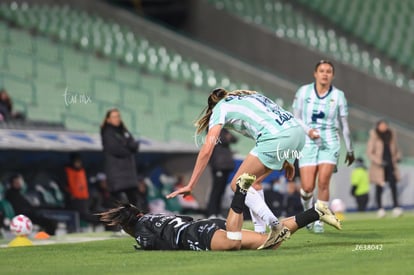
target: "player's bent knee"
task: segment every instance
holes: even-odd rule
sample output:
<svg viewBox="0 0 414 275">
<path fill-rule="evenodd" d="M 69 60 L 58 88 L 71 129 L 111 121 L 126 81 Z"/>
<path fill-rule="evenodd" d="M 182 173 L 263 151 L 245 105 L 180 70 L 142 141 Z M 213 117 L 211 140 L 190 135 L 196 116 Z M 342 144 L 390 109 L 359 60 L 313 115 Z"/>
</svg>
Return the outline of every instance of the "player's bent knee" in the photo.
<svg viewBox="0 0 414 275">
<path fill-rule="evenodd" d="M 242 232 L 231 232 L 227 231 L 226 234 L 228 240 L 228 245 L 227 249 L 230 250 L 240 250 L 241 248 Z"/>
<path fill-rule="evenodd" d="M 242 246 L 241 241 L 242 240 L 228 240 L 227 244 L 226 245 L 226 249 L 224 250 L 240 250 Z"/>
</svg>

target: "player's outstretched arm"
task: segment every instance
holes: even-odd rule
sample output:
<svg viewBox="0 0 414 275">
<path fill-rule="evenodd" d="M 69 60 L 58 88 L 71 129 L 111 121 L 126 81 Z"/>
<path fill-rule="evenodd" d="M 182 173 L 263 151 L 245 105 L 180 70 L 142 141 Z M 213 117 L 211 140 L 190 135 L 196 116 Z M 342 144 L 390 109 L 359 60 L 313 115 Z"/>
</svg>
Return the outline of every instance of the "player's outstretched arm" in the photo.
<svg viewBox="0 0 414 275">
<path fill-rule="evenodd" d="M 166 198 L 172 198 L 178 195 L 183 195 L 185 196 L 191 193 L 192 190 L 198 181 L 205 169 L 208 164 L 210 158 L 212 154 L 214 148 L 216 144 L 219 140 L 220 133 L 223 125 L 215 125 L 207 132 L 206 140 L 201 149 L 198 155 L 192 175 L 188 184 L 185 186 L 167 195 Z"/>
</svg>

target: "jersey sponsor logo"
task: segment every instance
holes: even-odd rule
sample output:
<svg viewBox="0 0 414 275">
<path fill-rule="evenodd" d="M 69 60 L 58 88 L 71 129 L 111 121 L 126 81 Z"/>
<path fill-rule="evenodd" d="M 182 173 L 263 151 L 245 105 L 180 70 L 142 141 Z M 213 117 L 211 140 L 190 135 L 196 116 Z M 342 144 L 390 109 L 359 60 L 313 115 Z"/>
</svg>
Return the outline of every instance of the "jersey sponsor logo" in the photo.
<svg viewBox="0 0 414 275">
<path fill-rule="evenodd" d="M 316 122 L 318 120 L 316 119 L 321 119 L 325 118 L 325 113 L 323 111 L 319 111 L 319 112 L 314 111 L 311 118 L 312 120 L 312 122 Z"/>
</svg>

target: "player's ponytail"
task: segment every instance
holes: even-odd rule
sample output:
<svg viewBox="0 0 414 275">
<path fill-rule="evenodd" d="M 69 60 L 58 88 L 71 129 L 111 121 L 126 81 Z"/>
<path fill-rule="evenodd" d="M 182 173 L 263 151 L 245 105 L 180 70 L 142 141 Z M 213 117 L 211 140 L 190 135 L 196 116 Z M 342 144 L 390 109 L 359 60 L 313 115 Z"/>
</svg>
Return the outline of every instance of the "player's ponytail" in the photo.
<svg viewBox="0 0 414 275">
<path fill-rule="evenodd" d="M 229 96 L 237 96 L 250 95 L 258 93 L 256 91 L 248 90 L 234 90 L 228 93 Z"/>
<path fill-rule="evenodd" d="M 196 134 L 200 134 L 201 133 L 205 130 L 207 129 L 212 112 L 213 109 L 220 100 L 226 97 L 229 92 L 222 88 L 217 88 L 212 91 L 208 98 L 208 106 L 201 112 L 205 114 L 202 117 L 196 121 L 195 126 L 197 127 Z"/>
<path fill-rule="evenodd" d="M 123 205 L 98 214 L 96 214 L 100 216 L 100 220 L 111 226 L 121 226 L 123 230 L 133 237 L 135 237 L 135 227 L 137 220 L 144 214 L 134 206 L 130 204 L 125 204 Z"/>
<path fill-rule="evenodd" d="M 257 93 L 256 91 L 246 90 L 235 90 L 230 92 L 222 88 L 217 88 L 212 91 L 208 98 L 208 105 L 202 112 L 203 116 L 196 121 L 195 126 L 197 127 L 196 134 L 197 135 L 201 134 L 201 133 L 207 129 L 212 112 L 213 109 L 220 100 L 230 95 L 235 96 L 239 96 L 255 94 Z"/>
</svg>

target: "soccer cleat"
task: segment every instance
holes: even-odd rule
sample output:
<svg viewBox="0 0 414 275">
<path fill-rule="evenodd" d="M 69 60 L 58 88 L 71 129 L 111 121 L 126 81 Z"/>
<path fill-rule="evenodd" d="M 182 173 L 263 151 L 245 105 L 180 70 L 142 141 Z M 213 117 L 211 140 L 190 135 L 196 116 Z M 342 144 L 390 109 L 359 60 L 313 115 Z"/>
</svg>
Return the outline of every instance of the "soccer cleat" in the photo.
<svg viewBox="0 0 414 275">
<path fill-rule="evenodd" d="M 255 181 L 256 180 L 256 176 L 251 174 L 245 173 L 243 173 L 243 174 L 239 176 L 236 183 L 240 188 L 241 191 L 245 193 L 247 192 L 247 191 L 250 187 Z"/>
<path fill-rule="evenodd" d="M 385 212 L 384 208 L 380 208 L 377 212 L 377 217 L 380 218 L 384 218 L 386 216 L 386 212 Z"/>
<path fill-rule="evenodd" d="M 323 222 L 319 221 L 316 221 L 314 224 L 313 228 L 313 232 L 316 233 L 324 233 L 324 229 Z"/>
<path fill-rule="evenodd" d="M 315 202 L 315 209 L 319 216 L 320 221 L 324 222 L 334 227 L 339 230 L 343 229 L 340 222 L 332 211 L 326 206 L 321 203 L 317 202 L 316 204 Z"/>
<path fill-rule="evenodd" d="M 270 233 L 269 231 L 268 237 L 264 243 L 256 249 L 260 250 L 270 248 L 281 242 L 290 238 L 291 233 L 289 229 L 285 226 L 281 224 L 277 225 L 279 226 L 273 227 L 272 227 Z"/>
<path fill-rule="evenodd" d="M 398 217 L 402 216 L 403 212 L 402 208 L 398 207 L 394 207 L 392 213 L 393 217 Z"/>
<path fill-rule="evenodd" d="M 307 230 L 312 231 L 313 229 L 314 223 L 309 223 L 311 224 L 307 224 L 306 227 Z"/>
</svg>

